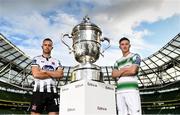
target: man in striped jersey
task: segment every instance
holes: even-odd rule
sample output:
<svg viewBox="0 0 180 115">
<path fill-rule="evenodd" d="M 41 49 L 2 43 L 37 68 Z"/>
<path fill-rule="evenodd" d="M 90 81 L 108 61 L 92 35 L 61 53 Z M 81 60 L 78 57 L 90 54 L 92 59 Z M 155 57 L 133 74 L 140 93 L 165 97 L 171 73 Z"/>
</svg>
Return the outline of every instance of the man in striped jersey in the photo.
<svg viewBox="0 0 180 115">
<path fill-rule="evenodd" d="M 51 39 L 47 38 L 43 40 L 42 48 L 43 52 L 43 54 L 34 58 L 32 62 L 32 74 L 34 78 L 34 83 L 33 95 L 31 104 L 30 108 L 31 112 L 32 115 L 36 115 L 42 113 L 44 109 L 45 110 L 49 113 L 48 114 L 54 115 L 58 114 L 59 110 L 59 96 L 58 96 L 56 80 L 57 79 L 61 78 L 63 76 L 63 72 L 62 67 L 59 61 L 54 58 L 51 57 L 51 52 L 53 48 L 53 43 Z"/>
<path fill-rule="evenodd" d="M 117 94 L 116 92 L 117 97 L 118 115 L 141 115 L 141 104 L 139 92 L 138 87 L 138 82 L 137 78 L 138 70 L 140 65 L 141 59 L 139 55 L 134 53 L 131 53 L 130 50 L 130 40 L 127 38 L 124 37 L 119 40 L 119 48 L 121 49 L 123 56 L 115 62 L 114 66 L 114 70 L 112 72 L 112 77 L 117 79 L 118 80 L 117 89 Z"/>
</svg>

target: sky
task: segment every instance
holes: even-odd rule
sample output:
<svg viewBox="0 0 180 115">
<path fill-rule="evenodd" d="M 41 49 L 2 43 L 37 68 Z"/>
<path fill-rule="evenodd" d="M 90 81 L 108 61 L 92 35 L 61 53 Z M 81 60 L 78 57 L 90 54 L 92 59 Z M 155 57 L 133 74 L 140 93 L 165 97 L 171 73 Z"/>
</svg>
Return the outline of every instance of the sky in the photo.
<svg viewBox="0 0 180 115">
<path fill-rule="evenodd" d="M 63 66 L 74 66 L 78 64 L 75 60 L 73 53 L 69 54 L 69 50 L 61 41 L 62 35 L 67 33 L 71 34 L 73 27 L 80 23 L 85 15 L 89 16 L 92 23 L 96 24 L 100 28 L 102 32 L 102 37 L 106 37 L 110 39 L 111 45 L 109 49 L 104 52 L 104 57 L 100 56 L 100 57 L 95 64 L 101 66 L 112 66 L 116 60 L 122 56 L 121 52 L 118 46 L 118 42 L 121 37 L 128 37 L 131 41 L 131 52 L 139 53 L 142 59 L 146 58 L 156 52 L 169 42 L 173 38 L 180 32 L 180 0 L 0 0 L 0 33 L 4 35 L 7 39 L 17 46 L 20 49 L 28 56 L 32 59 L 34 56 L 41 55 L 42 53 L 41 45 L 44 38 L 52 38 L 54 43 L 54 47 L 52 52 L 52 56 L 60 60 Z M 72 39 L 64 38 L 67 43 L 72 47 Z M 107 42 L 101 42 L 101 50 L 107 46 Z"/>
</svg>

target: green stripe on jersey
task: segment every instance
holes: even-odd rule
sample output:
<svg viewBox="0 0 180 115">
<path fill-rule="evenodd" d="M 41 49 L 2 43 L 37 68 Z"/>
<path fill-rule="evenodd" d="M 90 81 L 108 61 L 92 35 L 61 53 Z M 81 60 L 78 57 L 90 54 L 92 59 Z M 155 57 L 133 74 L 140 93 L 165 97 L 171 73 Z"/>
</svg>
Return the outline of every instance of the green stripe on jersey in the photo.
<svg viewBox="0 0 180 115">
<path fill-rule="evenodd" d="M 117 61 L 117 63 L 118 67 L 122 67 L 124 65 L 128 63 L 133 63 L 133 57 L 132 57 L 119 61 Z"/>
<path fill-rule="evenodd" d="M 127 89 L 131 88 L 136 89 L 138 88 L 138 84 L 134 82 L 129 82 L 131 83 L 123 83 L 117 84 L 117 89 Z"/>
</svg>

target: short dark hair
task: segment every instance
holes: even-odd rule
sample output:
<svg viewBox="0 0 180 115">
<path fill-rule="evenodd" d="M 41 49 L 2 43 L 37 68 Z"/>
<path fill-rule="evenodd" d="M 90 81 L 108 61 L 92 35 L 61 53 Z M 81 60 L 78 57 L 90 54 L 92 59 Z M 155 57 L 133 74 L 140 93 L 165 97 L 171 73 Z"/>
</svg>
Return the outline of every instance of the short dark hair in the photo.
<svg viewBox="0 0 180 115">
<path fill-rule="evenodd" d="M 52 42 L 53 41 L 49 38 L 46 38 L 42 41 L 45 42 L 43 41 L 48 41 Z"/>
<path fill-rule="evenodd" d="M 122 37 L 119 41 L 120 44 L 123 40 L 127 40 L 130 44 L 130 40 L 128 38 L 124 37 Z"/>
</svg>

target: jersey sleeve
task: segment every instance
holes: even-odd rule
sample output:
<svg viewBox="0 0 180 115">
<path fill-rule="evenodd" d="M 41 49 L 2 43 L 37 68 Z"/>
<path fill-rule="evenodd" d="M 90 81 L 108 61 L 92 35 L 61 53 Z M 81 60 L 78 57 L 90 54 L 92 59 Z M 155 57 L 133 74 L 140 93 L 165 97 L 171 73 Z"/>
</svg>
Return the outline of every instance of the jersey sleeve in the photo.
<svg viewBox="0 0 180 115">
<path fill-rule="evenodd" d="M 140 66 L 141 60 L 141 58 L 139 54 L 136 54 L 134 55 L 132 61 L 133 59 L 133 63 L 131 64 L 137 64 L 135 65 Z"/>
<path fill-rule="evenodd" d="M 117 60 L 114 64 L 114 69 L 118 69 L 118 65 Z"/>
<path fill-rule="evenodd" d="M 37 58 L 33 58 L 31 65 L 32 66 L 38 66 L 39 64 L 37 62 Z"/>
</svg>

